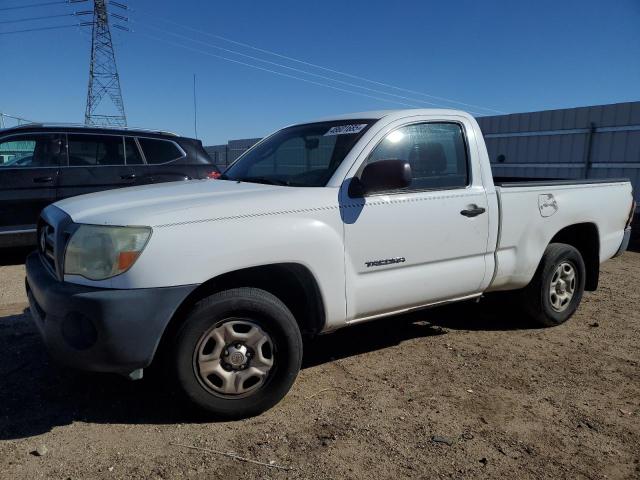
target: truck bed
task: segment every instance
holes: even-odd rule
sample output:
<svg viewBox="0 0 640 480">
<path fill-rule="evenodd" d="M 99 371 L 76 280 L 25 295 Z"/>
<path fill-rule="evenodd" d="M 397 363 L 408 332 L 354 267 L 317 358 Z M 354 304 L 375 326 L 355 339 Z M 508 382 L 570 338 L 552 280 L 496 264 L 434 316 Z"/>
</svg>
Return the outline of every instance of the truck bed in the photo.
<svg viewBox="0 0 640 480">
<path fill-rule="evenodd" d="M 629 179 L 561 179 L 510 177 L 495 177 L 495 182 L 500 208 L 500 227 L 496 250 L 496 271 L 490 290 L 507 290 L 521 288 L 529 282 L 547 245 L 552 242 L 554 236 L 568 225 L 580 225 L 585 229 L 594 229 L 598 237 L 599 260 L 603 261 L 613 256 L 620 246 L 624 235 L 624 226 L 628 218 L 632 199 Z"/>
</svg>

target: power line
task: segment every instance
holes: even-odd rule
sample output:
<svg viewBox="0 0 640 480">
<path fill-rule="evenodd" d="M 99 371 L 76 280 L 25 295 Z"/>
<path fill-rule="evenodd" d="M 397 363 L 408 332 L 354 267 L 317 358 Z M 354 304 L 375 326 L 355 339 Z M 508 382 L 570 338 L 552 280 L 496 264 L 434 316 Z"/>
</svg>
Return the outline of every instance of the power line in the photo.
<svg viewBox="0 0 640 480">
<path fill-rule="evenodd" d="M 128 6 L 128 5 L 120 3 L 115 1 L 110 0 L 107 2 L 110 6 L 111 5 L 115 6 L 124 10 L 130 10 Z"/>
<path fill-rule="evenodd" d="M 240 46 L 262 52 L 295 62 L 351 78 L 363 81 L 400 91 L 417 95 L 421 95 L 432 99 L 469 107 L 476 108 L 496 113 L 505 114 L 506 112 L 483 106 L 462 102 L 444 97 L 437 96 L 414 90 L 404 88 L 382 82 L 369 79 L 365 77 L 355 75 L 301 60 L 288 56 L 240 42 L 224 37 L 215 35 L 216 37 L 224 41 L 236 44 Z"/>
<path fill-rule="evenodd" d="M 201 30 L 169 20 L 161 18 L 145 12 L 145 15 L 170 24 L 224 41 L 240 46 L 308 66 L 351 78 L 408 93 L 419 95 L 446 102 L 498 113 L 507 113 L 502 111 L 487 107 L 462 102 L 444 97 L 437 96 L 414 90 L 404 88 L 382 82 L 377 81 L 320 65 L 302 60 L 248 44 L 225 37 Z"/>
<path fill-rule="evenodd" d="M 32 32 L 48 30 L 63 29 L 67 28 L 87 26 L 91 24 L 91 22 L 87 23 L 81 23 L 64 25 L 45 27 L 34 28 L 28 29 L 8 31 L 0 31 L 0 35 L 14 34 Z"/>
<path fill-rule="evenodd" d="M 365 90 L 374 93 L 393 97 L 413 102 L 421 103 L 433 106 L 440 106 L 443 104 L 438 104 L 424 100 L 391 93 L 376 89 L 337 79 L 321 74 L 311 72 L 268 60 L 263 59 L 234 50 L 226 48 L 207 42 L 155 27 L 152 25 L 147 25 L 141 24 L 138 20 L 138 24 L 146 28 L 150 28 L 185 40 L 202 44 L 206 46 L 237 55 L 253 60 L 282 68 L 329 81 L 356 88 Z M 478 112 L 470 112 L 473 113 L 480 113 Z"/>
<path fill-rule="evenodd" d="M 56 5 L 61 4 L 82 3 L 88 0 L 59 0 L 57 1 L 46 2 L 31 4 L 23 5 L 10 7 L 6 7 L 0 8 L 0 11 L 7 11 L 21 9 L 31 8 L 45 6 Z"/>
<path fill-rule="evenodd" d="M 35 123 L 31 120 L 27 120 L 26 118 L 18 117 L 14 115 L 9 115 L 8 113 L 0 112 L 0 128 L 4 128 L 5 127 L 4 123 L 4 119 L 6 118 L 10 118 L 11 120 L 15 120 L 18 124 L 19 125 L 24 122 L 25 123 Z"/>
<path fill-rule="evenodd" d="M 420 108 L 414 104 L 409 104 L 385 98 L 369 95 L 364 93 L 341 88 L 336 86 L 330 85 L 300 77 L 262 67 L 226 57 L 178 43 L 141 32 L 137 32 L 138 34 L 154 40 L 205 55 L 231 62 L 252 68 L 289 78 L 347 93 L 353 94 L 385 102 L 393 103 L 413 108 Z"/>
<path fill-rule="evenodd" d="M 74 13 L 69 13 L 53 15 L 35 17 L 23 18 L 12 20 L 8 20 L 0 21 L 0 24 L 7 24 L 34 21 L 46 19 L 57 18 L 72 16 L 77 16 L 85 14 L 85 12 L 76 12 L 72 12 Z M 87 14 L 92 12 L 86 12 Z"/>
</svg>

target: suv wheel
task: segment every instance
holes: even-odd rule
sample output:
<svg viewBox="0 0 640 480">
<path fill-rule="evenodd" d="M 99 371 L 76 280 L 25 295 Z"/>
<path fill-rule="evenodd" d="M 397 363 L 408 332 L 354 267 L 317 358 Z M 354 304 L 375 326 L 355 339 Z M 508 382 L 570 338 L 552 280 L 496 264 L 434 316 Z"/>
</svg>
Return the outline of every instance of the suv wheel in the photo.
<svg viewBox="0 0 640 480">
<path fill-rule="evenodd" d="M 299 371 L 302 359 L 302 339 L 296 320 L 286 306 L 276 297 L 265 291 L 253 288 L 238 288 L 217 293 L 197 303 L 178 332 L 173 358 L 175 363 L 178 384 L 187 397 L 204 409 L 223 419 L 243 418 L 259 414 L 279 402 L 290 389 Z"/>
</svg>

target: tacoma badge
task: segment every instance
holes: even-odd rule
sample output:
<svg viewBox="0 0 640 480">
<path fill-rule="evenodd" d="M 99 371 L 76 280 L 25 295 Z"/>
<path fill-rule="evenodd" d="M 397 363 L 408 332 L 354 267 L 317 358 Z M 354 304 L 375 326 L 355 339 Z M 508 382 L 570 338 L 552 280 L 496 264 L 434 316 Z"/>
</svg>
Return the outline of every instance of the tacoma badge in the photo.
<svg viewBox="0 0 640 480">
<path fill-rule="evenodd" d="M 387 259 L 364 262 L 367 267 L 367 268 L 387 265 L 399 263 L 403 263 L 406 261 L 405 257 L 397 257 L 395 258 Z"/>
</svg>

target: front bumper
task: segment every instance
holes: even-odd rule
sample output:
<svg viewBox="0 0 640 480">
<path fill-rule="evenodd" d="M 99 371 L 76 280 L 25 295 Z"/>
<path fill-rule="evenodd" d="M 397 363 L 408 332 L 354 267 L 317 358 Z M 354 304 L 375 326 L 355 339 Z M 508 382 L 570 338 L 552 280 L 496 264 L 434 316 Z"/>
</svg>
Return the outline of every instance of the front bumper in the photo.
<svg viewBox="0 0 640 480">
<path fill-rule="evenodd" d="M 138 369 L 147 367 L 151 362 L 165 328 L 178 307 L 190 292 L 194 289 L 196 285 L 160 288 L 123 290 L 95 288 L 59 281 L 44 264 L 39 254 L 35 252 L 26 257 L 26 287 L 32 316 L 52 357 L 62 364 L 83 370 L 129 374 Z"/>
<path fill-rule="evenodd" d="M 631 228 L 630 226 L 625 229 L 623 239 L 619 248 L 615 254 L 614 254 L 613 258 L 619 256 L 626 251 L 630 242 L 631 234 Z"/>
</svg>

